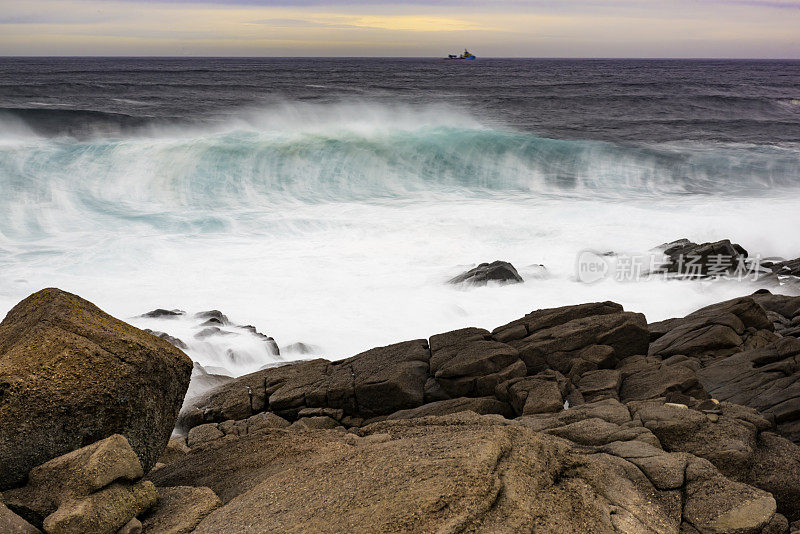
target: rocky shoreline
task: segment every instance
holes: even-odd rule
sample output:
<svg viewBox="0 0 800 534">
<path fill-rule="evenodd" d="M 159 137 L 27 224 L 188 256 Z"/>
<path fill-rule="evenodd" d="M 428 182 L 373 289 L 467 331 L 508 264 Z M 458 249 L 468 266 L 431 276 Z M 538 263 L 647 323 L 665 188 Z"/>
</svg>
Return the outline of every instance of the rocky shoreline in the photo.
<svg viewBox="0 0 800 534">
<path fill-rule="evenodd" d="M 13 308 L 0 327 L 0 532 L 214 533 L 219 532 L 421 532 L 532 531 L 536 532 L 783 533 L 800 531 L 800 298 L 763 291 L 709 306 L 683 317 L 648 324 L 645 317 L 610 301 L 534 311 L 494 330 L 466 328 L 376 348 L 338 362 L 318 359 L 268 368 L 230 380 L 194 369 L 213 388 L 184 402 L 193 364 L 162 332 L 146 333 L 110 316 L 79 297 L 53 288 L 32 295 Z M 228 320 L 221 314 L 202 318 L 210 329 Z"/>
</svg>

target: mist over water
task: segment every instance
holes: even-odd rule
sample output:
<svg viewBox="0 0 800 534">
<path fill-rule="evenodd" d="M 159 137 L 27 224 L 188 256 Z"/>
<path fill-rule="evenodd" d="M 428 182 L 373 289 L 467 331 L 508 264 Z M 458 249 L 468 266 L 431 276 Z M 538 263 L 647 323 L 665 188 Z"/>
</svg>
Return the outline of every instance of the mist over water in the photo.
<svg viewBox="0 0 800 534">
<path fill-rule="evenodd" d="M 606 281 L 588 285 L 575 280 L 575 260 L 582 249 L 638 254 L 683 236 L 698 242 L 730 238 L 755 255 L 800 257 L 800 141 L 782 129 L 782 139 L 764 143 L 765 130 L 702 138 L 630 139 L 636 133 L 575 138 L 513 119 L 516 107 L 507 104 L 505 114 L 491 112 L 499 100 L 483 106 L 442 97 L 386 99 L 384 94 L 271 97 L 258 103 L 242 98 L 222 111 L 166 117 L 163 112 L 143 113 L 149 99 L 128 90 L 114 109 L 57 108 L 54 94 L 27 108 L 0 90 L 7 105 L 0 113 L 0 310 L 4 312 L 29 293 L 50 285 L 74 292 L 138 326 L 162 330 L 190 341 L 190 355 L 199 362 L 243 373 L 280 359 L 254 346 L 240 346 L 243 358 L 227 362 L 223 349 L 191 341 L 195 326 L 186 322 L 160 323 L 133 317 L 154 308 L 220 309 L 238 324 L 252 324 L 284 346 L 297 342 L 317 345 L 321 356 L 339 359 L 368 348 L 466 326 L 493 328 L 537 308 L 609 299 L 646 314 L 651 321 L 684 314 L 709 303 L 751 292 L 756 288 L 744 282 Z M 465 289 L 444 282 L 475 263 L 497 259 L 513 262 L 527 282 L 519 285 Z M 790 96 L 782 92 L 762 102 L 761 119 L 747 103 L 750 123 L 768 122 L 770 114 L 782 114 L 783 122 L 800 119 Z M 598 97 L 596 87 L 583 91 L 587 99 Z M 201 103 L 225 96 L 211 91 Z M 680 117 L 673 131 L 684 132 Z"/>
</svg>

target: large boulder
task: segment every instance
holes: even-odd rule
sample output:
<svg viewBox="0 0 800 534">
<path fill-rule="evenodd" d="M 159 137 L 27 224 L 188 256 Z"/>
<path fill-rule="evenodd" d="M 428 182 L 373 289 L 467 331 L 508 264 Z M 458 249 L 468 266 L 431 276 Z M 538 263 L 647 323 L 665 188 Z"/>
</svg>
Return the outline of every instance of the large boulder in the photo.
<svg viewBox="0 0 800 534">
<path fill-rule="evenodd" d="M 451 532 L 501 531 L 672 533 L 697 527 L 709 532 L 758 532 L 786 522 L 776 510 L 776 502 L 768 493 L 725 477 L 711 463 L 686 453 L 671 453 L 661 450 L 657 442 L 615 440 L 597 445 L 578 444 L 493 415 L 481 416 L 467 412 L 445 416 L 385 421 L 372 424 L 354 434 L 327 430 L 299 433 L 280 430 L 244 436 L 210 447 L 194 450 L 190 456 L 150 474 L 159 486 L 207 486 L 219 496 L 223 504 L 199 522 L 194 533 L 230 531 L 267 532 L 372 532 L 376 531 Z M 616 401 L 607 400 L 588 408 L 545 416 L 575 423 L 585 416 L 603 416 L 624 426 L 632 424 L 630 412 Z"/>
<path fill-rule="evenodd" d="M 0 490 L 23 485 L 30 469 L 49 460 L 114 434 L 125 435 L 146 472 L 153 466 L 163 451 L 171 434 L 187 388 L 192 367 L 192 361 L 173 345 L 114 318 L 80 297 L 57 289 L 45 289 L 28 297 L 13 308 L 0 325 L 0 465 Z"/>
</svg>

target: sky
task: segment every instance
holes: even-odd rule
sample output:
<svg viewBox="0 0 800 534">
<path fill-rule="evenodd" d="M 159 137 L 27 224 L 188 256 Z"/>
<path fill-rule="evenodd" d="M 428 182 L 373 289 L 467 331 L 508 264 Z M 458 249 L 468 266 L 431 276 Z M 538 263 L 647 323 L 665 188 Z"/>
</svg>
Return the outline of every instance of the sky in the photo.
<svg viewBox="0 0 800 534">
<path fill-rule="evenodd" d="M 800 0 L 466 0 L 415 0 L 407 2 L 340 0 L 205 0 L 0 0 L 0 55 L 189 56 L 441 56 L 468 48 L 479 57 L 641 57 L 800 58 Z"/>
</svg>

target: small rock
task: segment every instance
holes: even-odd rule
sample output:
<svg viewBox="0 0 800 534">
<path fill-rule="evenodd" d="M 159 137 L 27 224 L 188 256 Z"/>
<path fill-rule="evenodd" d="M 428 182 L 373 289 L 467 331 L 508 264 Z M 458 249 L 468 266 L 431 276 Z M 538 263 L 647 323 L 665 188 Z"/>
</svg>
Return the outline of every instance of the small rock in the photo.
<svg viewBox="0 0 800 534">
<path fill-rule="evenodd" d="M 501 283 L 522 283 L 524 281 L 512 264 L 504 261 L 495 261 L 491 263 L 483 263 L 449 280 L 448 283 L 453 284 L 460 284 L 464 283 L 477 286 L 487 285 L 488 281 L 493 281 Z"/>
<path fill-rule="evenodd" d="M 148 318 L 172 318 L 185 315 L 186 312 L 178 309 L 169 310 L 163 309 L 156 309 L 149 312 L 142 314 L 141 317 Z"/>
<path fill-rule="evenodd" d="M 199 312 L 194 315 L 195 318 L 209 320 L 213 320 L 215 324 L 226 325 L 230 324 L 228 318 L 221 311 L 217 310 L 211 310 L 207 311 Z"/>
</svg>

